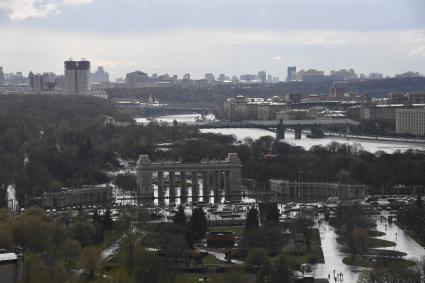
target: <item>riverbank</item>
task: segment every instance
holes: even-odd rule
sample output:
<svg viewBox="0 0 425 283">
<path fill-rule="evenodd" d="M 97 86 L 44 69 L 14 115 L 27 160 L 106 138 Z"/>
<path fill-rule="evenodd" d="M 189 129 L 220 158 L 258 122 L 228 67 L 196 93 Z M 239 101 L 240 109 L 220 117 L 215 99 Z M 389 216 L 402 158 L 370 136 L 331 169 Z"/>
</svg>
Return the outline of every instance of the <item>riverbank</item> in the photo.
<svg viewBox="0 0 425 283">
<path fill-rule="evenodd" d="M 325 133 L 325 137 L 336 137 L 349 140 L 349 139 L 364 140 L 374 141 L 391 142 L 411 143 L 420 145 L 425 144 L 425 139 L 417 139 L 392 137 L 376 136 L 372 136 L 352 135 L 348 135 L 337 133 Z"/>
</svg>

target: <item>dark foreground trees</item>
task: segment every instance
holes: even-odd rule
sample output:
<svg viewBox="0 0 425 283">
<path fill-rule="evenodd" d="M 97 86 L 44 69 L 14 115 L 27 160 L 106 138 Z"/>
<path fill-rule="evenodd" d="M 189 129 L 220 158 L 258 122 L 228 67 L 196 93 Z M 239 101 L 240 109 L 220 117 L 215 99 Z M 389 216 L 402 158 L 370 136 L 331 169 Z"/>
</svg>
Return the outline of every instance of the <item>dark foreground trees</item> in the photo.
<svg viewBox="0 0 425 283">
<path fill-rule="evenodd" d="M 407 266 L 403 264 L 394 264 L 384 268 L 380 268 L 366 271 L 362 272 L 357 282 L 358 283 L 389 283 L 387 282 L 396 283 L 419 283 L 423 282 L 421 279 L 421 272 L 413 268 Z"/>
</svg>

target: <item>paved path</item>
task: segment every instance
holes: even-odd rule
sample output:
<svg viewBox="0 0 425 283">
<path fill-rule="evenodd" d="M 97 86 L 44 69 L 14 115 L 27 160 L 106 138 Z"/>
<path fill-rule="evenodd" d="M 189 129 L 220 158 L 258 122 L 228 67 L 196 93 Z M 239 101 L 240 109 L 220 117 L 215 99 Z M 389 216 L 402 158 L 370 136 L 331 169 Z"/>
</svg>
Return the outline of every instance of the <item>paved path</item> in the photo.
<svg viewBox="0 0 425 283">
<path fill-rule="evenodd" d="M 342 263 L 342 259 L 347 255 L 340 251 L 341 247 L 336 241 L 337 235 L 335 232 L 334 228 L 324 221 L 323 221 L 319 226 L 322 248 L 324 255 L 325 263 L 315 265 L 315 278 L 328 278 L 328 274 L 330 274 L 331 278 L 330 282 L 334 282 L 333 269 L 338 273 L 343 273 L 344 277 L 343 281 L 336 281 L 339 282 L 355 283 L 359 275 L 363 269 L 363 268 L 354 267 L 346 265 Z"/>
<path fill-rule="evenodd" d="M 393 250 L 404 252 L 407 254 L 406 259 L 419 260 L 425 256 L 425 249 L 421 246 L 406 233 L 395 224 L 390 224 L 386 221 L 381 222 L 378 218 L 377 223 L 377 230 L 378 230 L 383 232 L 387 234 L 378 238 L 394 242 L 397 244 L 395 247 L 382 248 L 382 249 Z"/>
<path fill-rule="evenodd" d="M 320 235 L 322 243 L 322 247 L 325 260 L 325 264 L 316 264 L 315 278 L 327 278 L 329 273 L 331 274 L 331 278 L 330 282 L 334 282 L 333 277 L 333 270 L 335 269 L 337 273 L 341 271 L 344 275 L 344 282 L 355 283 L 359 275 L 365 268 L 354 267 L 348 266 L 342 263 L 342 259 L 347 255 L 340 251 L 341 247 L 336 241 L 337 235 L 334 228 L 324 221 L 319 226 Z M 376 230 L 387 233 L 385 235 L 377 238 L 395 242 L 397 244 L 395 247 L 381 248 L 379 249 L 397 250 L 407 254 L 406 259 L 419 260 L 423 257 L 425 257 L 425 249 L 421 246 L 395 224 L 390 224 L 386 221 L 381 221 L 378 217 Z"/>
</svg>

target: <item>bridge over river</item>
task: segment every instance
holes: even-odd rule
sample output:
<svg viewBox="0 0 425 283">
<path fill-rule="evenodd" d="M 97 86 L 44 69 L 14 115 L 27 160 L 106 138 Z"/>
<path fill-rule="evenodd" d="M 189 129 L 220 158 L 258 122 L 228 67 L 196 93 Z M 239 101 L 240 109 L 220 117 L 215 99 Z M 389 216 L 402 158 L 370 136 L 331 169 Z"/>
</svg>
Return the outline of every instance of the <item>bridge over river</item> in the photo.
<svg viewBox="0 0 425 283">
<path fill-rule="evenodd" d="M 198 128 L 203 129 L 228 128 L 259 128 L 268 130 L 276 133 L 276 139 L 285 139 L 285 129 L 294 129 L 296 139 L 301 139 L 301 134 L 302 130 L 308 129 L 311 133 L 310 137 L 315 138 L 323 137 L 323 130 L 327 129 L 344 128 L 346 129 L 347 134 L 350 133 L 350 128 L 360 126 L 359 122 L 349 119 L 311 119 L 307 120 L 259 120 L 235 121 L 222 121 L 202 123 L 197 125 Z"/>
</svg>

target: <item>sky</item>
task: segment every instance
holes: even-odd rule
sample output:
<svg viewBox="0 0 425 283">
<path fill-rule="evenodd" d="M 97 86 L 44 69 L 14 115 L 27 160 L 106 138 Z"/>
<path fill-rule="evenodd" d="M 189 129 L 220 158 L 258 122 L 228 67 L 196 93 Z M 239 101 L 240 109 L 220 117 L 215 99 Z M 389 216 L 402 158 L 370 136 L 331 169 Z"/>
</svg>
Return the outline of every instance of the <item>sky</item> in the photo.
<svg viewBox="0 0 425 283">
<path fill-rule="evenodd" d="M 299 69 L 337 70 L 343 68 L 353 68 L 359 73 L 381 72 L 389 76 L 411 70 L 425 74 L 425 0 L 166 0 L 0 0 L 0 64 L 6 72 L 24 71 L 63 73 L 63 60 L 86 58 L 92 62 L 92 70 L 101 65 L 110 73 L 112 78 L 125 77 L 125 73 L 136 70 L 140 70 L 148 73 L 191 74 L 193 78 L 202 78 L 207 71 L 215 74 L 238 75 L 265 70 L 269 73 L 282 79 L 286 76 L 286 67 L 294 65 Z"/>
</svg>

